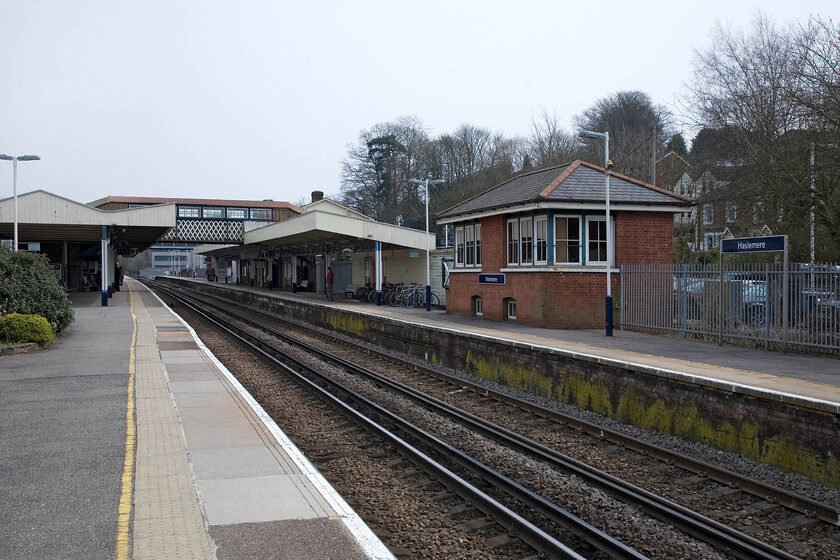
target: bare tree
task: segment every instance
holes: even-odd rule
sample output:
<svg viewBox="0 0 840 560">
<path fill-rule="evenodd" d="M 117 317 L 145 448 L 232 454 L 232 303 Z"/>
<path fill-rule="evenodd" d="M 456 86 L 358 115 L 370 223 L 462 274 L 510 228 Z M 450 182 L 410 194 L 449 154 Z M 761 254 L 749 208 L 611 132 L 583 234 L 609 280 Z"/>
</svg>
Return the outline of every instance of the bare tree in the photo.
<svg viewBox="0 0 840 560">
<path fill-rule="evenodd" d="M 610 135 L 610 158 L 614 163 L 616 170 L 644 181 L 650 181 L 651 140 L 652 136 L 658 153 L 664 154 L 665 145 L 673 135 L 673 117 L 667 107 L 653 104 L 648 94 L 638 91 L 623 91 L 608 97 L 597 100 L 595 104 L 573 119 L 577 128 L 600 132 L 608 131 Z M 598 143 L 587 143 L 583 150 L 583 158 L 603 166 L 603 145 Z"/>
<path fill-rule="evenodd" d="M 806 27 L 779 31 L 767 17 L 757 16 L 749 34 L 716 25 L 710 49 L 696 53 L 693 78 L 686 101 L 694 113 L 697 124 L 715 131 L 731 145 L 727 180 L 738 182 L 741 195 L 765 209 L 765 216 L 774 230 L 791 236 L 795 257 L 802 258 L 807 254 L 809 213 L 814 211 L 822 234 L 830 238 L 833 251 L 823 251 L 822 258 L 838 258 L 837 247 L 840 242 L 840 209 L 837 204 L 838 187 L 837 174 L 810 165 L 810 155 L 820 146 L 831 146 L 837 138 L 838 49 L 840 45 L 840 31 L 832 24 L 812 19 Z M 812 191 L 814 181 L 819 186 Z"/>
<path fill-rule="evenodd" d="M 341 202 L 346 205 L 380 221 L 393 222 L 398 214 L 408 218 L 419 214 L 422 205 L 416 186 L 408 181 L 421 173 L 429 139 L 422 122 L 414 117 L 403 117 L 395 122 L 381 123 L 361 132 L 357 143 L 348 146 L 348 153 L 342 164 Z"/>
<path fill-rule="evenodd" d="M 532 117 L 531 126 L 531 134 L 528 140 L 528 155 L 532 165 L 538 169 L 564 164 L 574 160 L 579 150 L 578 143 L 575 136 L 562 128 L 559 123 L 556 113 L 550 114 L 544 110 L 539 121 Z"/>
</svg>

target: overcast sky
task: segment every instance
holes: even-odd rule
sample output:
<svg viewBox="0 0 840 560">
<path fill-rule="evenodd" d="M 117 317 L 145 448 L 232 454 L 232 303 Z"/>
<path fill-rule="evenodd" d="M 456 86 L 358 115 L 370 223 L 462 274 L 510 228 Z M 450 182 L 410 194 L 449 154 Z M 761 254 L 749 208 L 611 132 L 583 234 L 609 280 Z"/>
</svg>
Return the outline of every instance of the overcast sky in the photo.
<svg viewBox="0 0 840 560">
<path fill-rule="evenodd" d="M 715 20 L 746 30 L 760 9 L 780 27 L 807 21 L 809 14 L 840 20 L 840 1 L 736 0 L 603 2 L 576 0 L 319 1 L 113 0 L 0 0 L 0 154 L 38 154 L 42 161 L 19 163 L 17 193 L 41 189 L 84 203 L 109 195 L 274 200 L 308 204 L 311 190 L 339 193 L 341 160 L 364 129 L 405 116 L 417 116 L 433 138 L 466 123 L 511 136 L 528 136 L 532 120 L 549 111 L 571 130 L 571 120 L 599 99 L 627 89 L 647 92 L 655 103 L 673 106 L 689 76 L 695 49 L 706 49 Z M 0 161 L 0 199 L 13 195 L 11 162 Z"/>
</svg>

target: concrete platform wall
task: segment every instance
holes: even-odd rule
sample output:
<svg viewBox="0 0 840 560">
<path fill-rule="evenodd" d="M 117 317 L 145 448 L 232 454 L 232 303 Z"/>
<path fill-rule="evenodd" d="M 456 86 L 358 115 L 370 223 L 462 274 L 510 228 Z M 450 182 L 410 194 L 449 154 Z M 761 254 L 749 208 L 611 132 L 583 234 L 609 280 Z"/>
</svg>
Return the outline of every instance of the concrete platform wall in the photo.
<svg viewBox="0 0 840 560">
<path fill-rule="evenodd" d="M 278 315 L 306 322 L 522 390 L 599 413 L 626 423 L 734 452 L 808 477 L 830 486 L 840 486 L 840 418 L 830 406 L 821 407 L 819 402 L 803 405 L 802 400 L 740 387 L 738 392 L 726 390 L 724 386 L 690 382 L 684 376 L 649 367 L 578 355 L 562 351 L 445 330 L 337 308 L 250 292 L 229 290 L 210 284 L 196 284 L 191 286 L 220 297 L 227 297 Z"/>
</svg>

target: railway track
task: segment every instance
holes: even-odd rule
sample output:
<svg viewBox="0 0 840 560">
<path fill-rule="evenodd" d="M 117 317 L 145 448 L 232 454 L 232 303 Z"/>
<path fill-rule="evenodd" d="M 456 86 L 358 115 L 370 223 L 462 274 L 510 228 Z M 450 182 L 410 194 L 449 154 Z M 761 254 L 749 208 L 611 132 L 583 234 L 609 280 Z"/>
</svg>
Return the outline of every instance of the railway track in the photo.
<svg viewBox="0 0 840 560">
<path fill-rule="evenodd" d="M 829 547 L 836 535 L 837 512 L 808 499 L 749 480 L 738 481 L 738 475 L 651 447 L 644 442 L 569 418 L 500 393 L 492 395 L 486 386 L 467 387 L 464 381 L 407 361 L 399 361 L 403 376 L 425 386 L 422 392 L 338 357 L 326 354 L 312 344 L 303 346 L 305 355 L 316 355 L 351 374 L 344 374 L 356 380 L 362 379 L 374 389 L 330 389 L 352 395 L 352 407 L 364 406 L 377 418 L 387 418 L 389 428 L 411 438 L 430 453 L 448 458 L 448 468 L 457 469 L 466 487 L 449 480 L 444 483 L 474 505 L 481 500 L 473 493 L 481 485 L 492 484 L 494 493 L 516 494 L 513 515 L 494 510 L 487 502 L 478 508 L 496 519 L 535 550 L 552 557 L 575 557 L 564 542 L 556 544 L 547 539 L 558 527 L 587 552 L 615 558 L 641 558 L 657 549 L 639 538 L 641 552 L 612 537 L 556 503 L 565 501 L 556 493 L 558 487 L 569 493 L 569 484 L 560 480 L 586 481 L 587 490 L 574 489 L 570 492 L 588 493 L 590 502 L 602 500 L 611 507 L 630 508 L 695 538 L 723 557 L 758 558 L 822 557 L 818 545 L 801 557 L 778 549 L 731 526 L 715 520 L 558 452 L 557 446 L 540 443 L 480 417 L 522 418 L 528 434 L 539 432 L 542 438 L 552 440 L 559 431 L 593 436 L 608 456 L 629 455 L 658 463 L 639 470 L 665 473 L 666 478 L 675 478 L 672 469 L 687 469 L 696 474 L 679 476 L 681 492 L 694 485 L 704 488 L 693 495 L 712 495 L 729 502 L 747 490 L 760 497 L 741 509 L 757 515 L 767 511 L 782 519 L 774 522 L 777 528 L 787 524 L 799 533 L 818 524 L 828 535 L 825 539 L 817 533 L 811 540 Z M 492 442 L 506 453 L 517 453 L 517 467 L 481 466 L 474 456 L 488 455 L 489 444 L 474 445 L 472 454 L 464 453 L 431 431 L 415 427 L 421 420 L 406 423 L 401 417 L 421 409 L 452 424 L 442 431 L 469 430 L 469 438 Z M 236 312 L 237 320 L 250 324 L 236 329 L 250 331 L 250 336 L 263 339 L 267 333 L 287 344 L 301 344 L 273 326 L 278 320 L 257 322 Z M 474 415 L 427 395 L 430 375 L 438 379 L 438 394 L 459 399 L 484 411 Z M 395 405 L 403 413 L 393 413 L 381 407 L 367 395 L 384 390 L 409 404 Z M 553 473 L 548 477 L 520 477 L 519 472 L 525 466 L 536 473 Z M 430 463 L 416 457 L 411 460 L 427 472 L 433 468 Z M 779 510 L 803 509 L 805 513 L 779 517 Z M 348 341 L 334 338 L 327 345 L 344 348 Z M 699 557 L 712 553 L 702 550 L 700 554 L 688 553 L 683 557 Z M 527 488 L 542 486 L 549 497 Z M 701 484 L 708 481 L 719 486 L 711 491 Z M 222 315 L 234 315 L 228 302 Z M 599 526 L 610 526 L 610 520 L 598 519 Z M 324 334 L 318 331 L 310 337 L 323 340 Z M 301 335 L 302 327 L 294 325 L 296 337 Z M 383 363 L 384 356 L 373 356 L 373 361 Z M 532 525 L 538 530 L 526 537 Z M 395 397 L 377 397 L 388 402 Z M 503 411 L 486 412 L 502 406 Z M 815 522 L 816 517 L 832 520 Z M 387 354 L 389 364 L 396 359 Z M 370 357 L 371 348 L 362 350 Z M 626 537 L 627 528 L 618 531 Z M 271 354 L 277 350 L 260 350 Z"/>
</svg>

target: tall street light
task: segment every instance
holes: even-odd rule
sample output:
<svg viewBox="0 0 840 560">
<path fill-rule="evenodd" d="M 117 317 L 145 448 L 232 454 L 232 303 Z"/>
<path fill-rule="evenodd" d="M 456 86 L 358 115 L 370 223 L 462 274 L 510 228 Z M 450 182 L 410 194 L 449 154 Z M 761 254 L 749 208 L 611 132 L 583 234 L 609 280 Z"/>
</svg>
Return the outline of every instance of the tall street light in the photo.
<svg viewBox="0 0 840 560">
<path fill-rule="evenodd" d="M 609 132 L 606 131 L 602 133 L 584 130 L 579 132 L 578 138 L 586 138 L 603 139 L 605 146 L 605 179 L 606 233 L 606 315 L 605 319 L 606 325 L 605 330 L 608 337 L 613 336 L 613 300 L 611 294 L 611 265 L 610 258 L 612 254 L 612 245 L 610 221 L 610 192 L 609 181 L 611 169 L 613 164 L 609 159 Z"/>
<path fill-rule="evenodd" d="M 425 191 L 425 206 L 426 228 L 426 243 L 427 241 L 426 256 L 427 263 L 426 270 L 427 273 L 426 278 L 427 280 L 425 294 L 426 308 L 427 312 L 431 310 L 431 297 L 430 274 L 430 246 L 429 223 L 429 185 L 435 185 L 444 183 L 444 179 L 429 180 L 410 179 L 409 182 L 420 185 L 424 185 Z"/>
<path fill-rule="evenodd" d="M 34 155 L 11 156 L 4 154 L 0 154 L 0 159 L 14 162 L 13 163 L 13 186 L 14 208 L 14 241 L 13 250 L 18 251 L 18 211 L 16 185 L 17 169 L 17 165 L 18 161 L 25 161 L 40 160 L 40 156 Z"/>
</svg>

